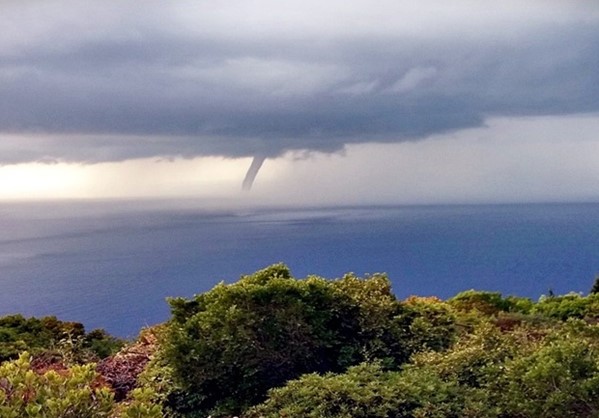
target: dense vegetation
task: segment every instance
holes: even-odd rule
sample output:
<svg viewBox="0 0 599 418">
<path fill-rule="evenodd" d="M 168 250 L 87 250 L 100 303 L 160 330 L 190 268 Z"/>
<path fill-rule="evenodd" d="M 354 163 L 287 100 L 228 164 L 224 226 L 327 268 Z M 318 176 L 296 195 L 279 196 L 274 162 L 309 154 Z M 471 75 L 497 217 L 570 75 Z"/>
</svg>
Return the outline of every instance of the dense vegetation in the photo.
<svg viewBox="0 0 599 418">
<path fill-rule="evenodd" d="M 361 278 L 350 274 L 333 281 L 314 276 L 295 280 L 285 265 L 277 264 L 189 299 L 170 299 L 172 317 L 166 324 L 143 331 L 138 340 L 129 343 L 114 355 L 118 342 L 99 330 L 86 334 L 80 325 L 61 322 L 55 318 L 29 319 L 17 316 L 0 318 L 0 415 L 10 417 L 130 417 L 147 418 L 226 417 L 237 416 L 245 418 L 304 417 L 348 418 L 353 417 L 480 417 L 484 418 L 599 417 L 599 287 L 596 282 L 590 295 L 571 294 L 542 296 L 538 301 L 491 292 L 468 290 L 446 301 L 431 297 L 411 297 L 401 302 L 393 295 L 388 278 L 379 274 Z M 105 353 L 112 355 L 95 365 Z"/>
<path fill-rule="evenodd" d="M 73 355 L 90 359 L 99 359 L 104 358 L 116 352 L 123 345 L 123 341 L 109 335 L 104 331 L 99 329 L 86 333 L 84 327 L 81 323 L 60 321 L 56 317 L 26 318 L 21 315 L 0 316 L 0 361 L 18 358 L 20 352 L 27 350 L 32 353 L 43 352 L 47 354 L 53 352 L 65 354 L 67 350 Z"/>
<path fill-rule="evenodd" d="M 237 414 L 265 398 L 268 389 L 279 386 L 306 373 L 342 372 L 349 367 L 365 361 L 379 361 L 388 368 L 395 369 L 407 361 L 414 351 L 429 344 L 441 349 L 449 345 L 451 332 L 444 328 L 435 337 L 427 331 L 437 330 L 419 310 L 400 304 L 393 295 L 387 277 L 377 275 L 361 280 L 349 274 L 336 282 L 315 277 L 295 281 L 285 266 L 275 265 L 230 285 L 219 284 L 213 290 L 189 300 L 177 299 L 171 301 L 173 315 L 167 335 L 163 353 L 166 363 L 171 365 L 174 377 L 181 385 L 183 395 L 172 405 L 177 411 L 199 416 Z M 446 321 L 445 327 L 451 327 L 451 321 Z"/>
</svg>

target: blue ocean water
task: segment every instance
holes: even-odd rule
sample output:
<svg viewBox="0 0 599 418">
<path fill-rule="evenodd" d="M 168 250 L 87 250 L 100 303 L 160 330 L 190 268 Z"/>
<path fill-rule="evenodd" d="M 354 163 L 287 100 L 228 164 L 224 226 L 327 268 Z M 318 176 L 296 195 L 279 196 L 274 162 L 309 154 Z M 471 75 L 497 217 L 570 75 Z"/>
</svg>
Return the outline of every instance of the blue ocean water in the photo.
<svg viewBox="0 0 599 418">
<path fill-rule="evenodd" d="M 165 298 L 169 296 L 188 296 L 208 290 L 219 281 L 232 282 L 241 276 L 279 261 L 285 262 L 297 278 L 313 274 L 335 279 L 350 271 L 359 274 L 387 272 L 398 297 L 403 298 L 413 294 L 449 297 L 463 290 L 475 288 L 537 298 L 551 289 L 556 293 L 589 291 L 599 269 L 599 204 L 538 204 L 516 205 L 367 207 L 345 208 L 209 210 L 193 204 L 164 207 L 138 203 L 68 203 L 5 204 L 0 209 L 0 315 L 19 312 L 25 315 L 55 315 L 62 319 L 83 322 L 88 329 L 101 327 L 119 336 L 135 336 L 141 327 L 166 320 L 169 314 Z"/>
</svg>

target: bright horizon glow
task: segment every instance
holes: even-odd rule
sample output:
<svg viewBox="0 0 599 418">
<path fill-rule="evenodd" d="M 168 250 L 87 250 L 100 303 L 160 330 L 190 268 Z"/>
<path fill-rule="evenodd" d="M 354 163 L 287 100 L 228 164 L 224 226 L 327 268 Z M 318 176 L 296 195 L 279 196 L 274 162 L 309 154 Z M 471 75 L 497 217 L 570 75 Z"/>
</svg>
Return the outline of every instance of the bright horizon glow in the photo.
<svg viewBox="0 0 599 418">
<path fill-rule="evenodd" d="M 55 164 L 27 163 L 0 167 L 0 197 L 7 200 L 20 199 L 37 199 L 83 197 L 86 184 L 85 171 L 81 165 L 69 164 Z"/>
<path fill-rule="evenodd" d="M 190 159 L 159 160 L 150 158 L 97 164 L 37 163 L 0 166 L 0 200 L 98 199 L 123 198 L 198 198 L 237 204 L 295 205 L 376 204 L 499 203 L 546 201 L 599 201 L 599 140 L 599 114 L 581 116 L 498 118 L 488 120 L 486 126 L 431 137 L 425 140 L 391 144 L 364 144 L 347 146 L 344 152 L 335 154 L 290 152 L 278 158 L 267 159 L 250 193 L 241 191 L 241 184 L 252 158 L 201 157 Z"/>
<path fill-rule="evenodd" d="M 212 157 L 190 159 L 160 160 L 149 158 L 97 164 L 59 163 L 48 164 L 42 163 L 31 163 L 11 165 L 0 167 L 0 200 L 33 200 L 115 198 L 155 197 L 213 195 L 217 196 L 225 193 L 228 188 L 239 183 L 251 158 L 231 159 Z"/>
</svg>

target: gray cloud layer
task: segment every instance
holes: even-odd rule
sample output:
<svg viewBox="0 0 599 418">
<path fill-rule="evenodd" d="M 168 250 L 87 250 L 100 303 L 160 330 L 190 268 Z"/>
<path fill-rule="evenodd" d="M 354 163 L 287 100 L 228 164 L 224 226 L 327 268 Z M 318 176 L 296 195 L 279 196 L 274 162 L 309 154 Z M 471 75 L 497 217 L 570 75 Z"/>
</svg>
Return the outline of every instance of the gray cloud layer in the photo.
<svg viewBox="0 0 599 418">
<path fill-rule="evenodd" d="M 289 150 L 335 151 L 350 143 L 416 140 L 429 135 L 482 125 L 487 116 L 581 113 L 599 111 L 599 7 L 594 1 L 507 1 L 491 6 L 472 1 L 359 1 L 276 1 L 272 0 L 195 2 L 97 0 L 13 1 L 0 2 L 0 133 L 5 134 L 0 145 L 0 163 L 11 163 L 44 159 L 93 162 L 153 156 L 200 155 L 246 156 L 250 155 L 275 156 Z"/>
</svg>

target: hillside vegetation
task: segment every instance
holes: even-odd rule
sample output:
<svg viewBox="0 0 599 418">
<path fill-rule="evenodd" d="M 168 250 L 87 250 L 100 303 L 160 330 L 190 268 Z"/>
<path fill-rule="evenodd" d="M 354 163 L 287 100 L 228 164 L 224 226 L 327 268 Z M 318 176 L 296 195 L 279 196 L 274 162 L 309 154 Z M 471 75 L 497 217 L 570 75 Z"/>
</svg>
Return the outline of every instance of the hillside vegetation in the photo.
<svg viewBox="0 0 599 418">
<path fill-rule="evenodd" d="M 395 297 L 385 274 L 360 277 L 350 274 L 334 281 L 314 276 L 296 280 L 285 265 L 277 264 L 189 299 L 169 299 L 172 315 L 167 323 L 142 331 L 138 340 L 125 345 L 101 331 L 85 332 L 80 324 L 59 322 L 56 318 L 28 319 L 18 316 L 0 318 L 0 416 L 13 417 L 65 418 L 72 417 L 182 418 L 187 417 L 328 417 L 332 418 L 369 417 L 409 418 L 442 417 L 524 418 L 531 417 L 598 417 L 599 409 L 599 293 L 542 296 L 538 301 L 491 292 L 468 290 L 444 301 L 434 297 L 411 297 L 401 302 Z"/>
</svg>

